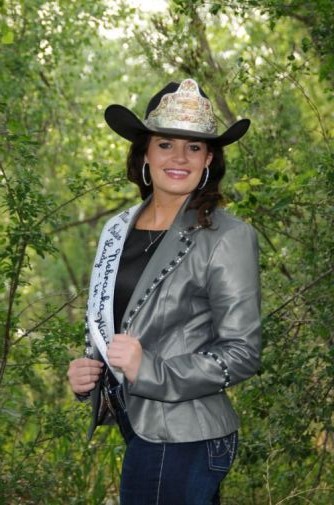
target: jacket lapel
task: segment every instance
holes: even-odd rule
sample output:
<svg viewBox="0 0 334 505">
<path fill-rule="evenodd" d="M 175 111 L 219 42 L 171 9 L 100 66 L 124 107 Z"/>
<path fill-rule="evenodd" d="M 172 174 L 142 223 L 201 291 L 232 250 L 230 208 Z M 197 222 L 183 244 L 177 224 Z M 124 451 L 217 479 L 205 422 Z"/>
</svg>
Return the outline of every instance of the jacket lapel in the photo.
<svg viewBox="0 0 334 505">
<path fill-rule="evenodd" d="M 195 244 L 193 238 L 193 234 L 201 228 L 196 223 L 196 211 L 190 210 L 185 212 L 185 207 L 188 202 L 188 200 L 181 209 L 173 224 L 164 237 L 143 272 L 132 295 L 124 315 L 122 322 L 122 332 L 127 332 L 132 322 L 149 299 L 158 286 L 164 281 L 167 276 L 179 266 Z"/>
</svg>

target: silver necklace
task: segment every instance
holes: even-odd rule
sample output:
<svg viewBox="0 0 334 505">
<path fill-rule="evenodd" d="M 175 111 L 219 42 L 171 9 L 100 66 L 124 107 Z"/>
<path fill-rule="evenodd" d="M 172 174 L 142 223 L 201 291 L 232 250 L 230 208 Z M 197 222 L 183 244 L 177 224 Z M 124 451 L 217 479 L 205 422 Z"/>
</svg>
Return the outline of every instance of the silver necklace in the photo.
<svg viewBox="0 0 334 505">
<path fill-rule="evenodd" d="M 148 230 L 149 238 L 150 242 L 146 248 L 144 250 L 146 253 L 150 249 L 152 245 L 156 243 L 159 239 L 166 231 L 167 230 L 162 230 L 152 241 L 152 237 L 151 232 L 152 231 Z"/>
</svg>

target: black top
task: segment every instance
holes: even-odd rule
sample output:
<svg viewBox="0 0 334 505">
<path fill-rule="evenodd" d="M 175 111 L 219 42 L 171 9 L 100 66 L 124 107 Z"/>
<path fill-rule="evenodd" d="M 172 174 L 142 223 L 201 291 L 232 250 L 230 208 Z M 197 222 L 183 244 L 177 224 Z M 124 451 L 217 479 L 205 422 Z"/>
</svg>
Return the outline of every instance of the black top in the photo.
<svg viewBox="0 0 334 505">
<path fill-rule="evenodd" d="M 119 333 L 121 328 L 121 321 L 132 294 L 141 275 L 153 254 L 163 238 L 165 231 L 155 231 L 141 230 L 133 228 L 126 240 L 123 249 L 115 284 L 114 305 L 114 313 L 115 333 Z"/>
</svg>

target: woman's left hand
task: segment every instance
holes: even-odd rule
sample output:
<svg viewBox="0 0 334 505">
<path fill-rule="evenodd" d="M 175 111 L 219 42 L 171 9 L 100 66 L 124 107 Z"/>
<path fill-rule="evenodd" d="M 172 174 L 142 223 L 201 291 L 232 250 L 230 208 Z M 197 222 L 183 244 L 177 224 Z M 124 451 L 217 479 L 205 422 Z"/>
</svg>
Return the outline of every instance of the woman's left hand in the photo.
<svg viewBox="0 0 334 505">
<path fill-rule="evenodd" d="M 107 350 L 107 355 L 110 365 L 120 368 L 128 380 L 132 383 L 134 382 L 137 376 L 141 362 L 142 356 L 142 347 L 138 339 L 127 334 L 115 334 L 112 341 Z"/>
</svg>

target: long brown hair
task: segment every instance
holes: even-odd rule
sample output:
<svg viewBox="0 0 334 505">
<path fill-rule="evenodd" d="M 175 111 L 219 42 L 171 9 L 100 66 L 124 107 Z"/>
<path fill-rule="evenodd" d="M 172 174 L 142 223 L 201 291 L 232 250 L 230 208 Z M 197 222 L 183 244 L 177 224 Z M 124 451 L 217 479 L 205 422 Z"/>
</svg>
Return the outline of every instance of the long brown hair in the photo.
<svg viewBox="0 0 334 505">
<path fill-rule="evenodd" d="M 203 189 L 196 189 L 193 193 L 190 203 L 188 205 L 188 209 L 193 209 L 197 210 L 197 218 L 200 225 L 206 228 L 210 227 L 212 223 L 210 215 L 222 199 L 219 189 L 219 184 L 225 174 L 225 162 L 222 147 L 212 141 L 205 141 L 209 151 L 214 155 L 209 166 L 209 175 L 207 183 Z M 148 186 L 145 185 L 142 178 L 142 167 L 144 162 L 144 158 L 147 151 L 151 135 L 147 134 L 140 134 L 131 145 L 127 159 L 127 173 L 128 179 L 139 187 L 140 193 L 143 200 L 149 196 L 153 190 L 152 185 Z M 199 184 L 201 187 L 202 180 Z"/>
</svg>

